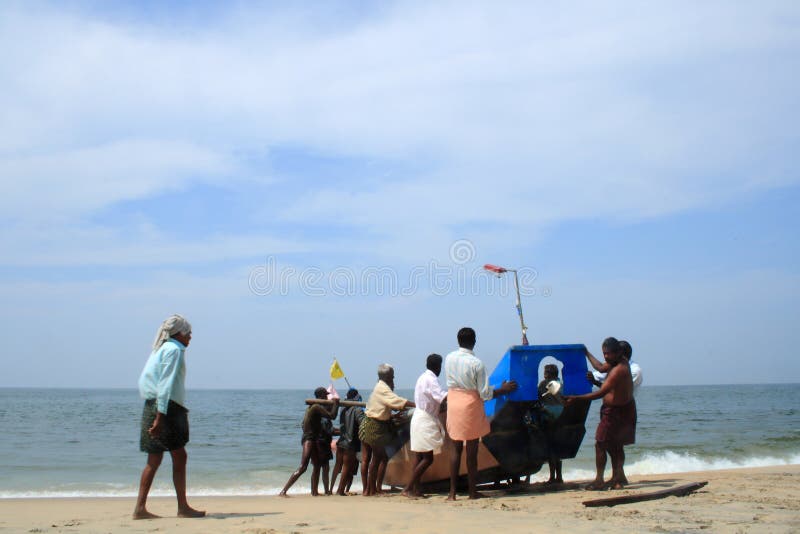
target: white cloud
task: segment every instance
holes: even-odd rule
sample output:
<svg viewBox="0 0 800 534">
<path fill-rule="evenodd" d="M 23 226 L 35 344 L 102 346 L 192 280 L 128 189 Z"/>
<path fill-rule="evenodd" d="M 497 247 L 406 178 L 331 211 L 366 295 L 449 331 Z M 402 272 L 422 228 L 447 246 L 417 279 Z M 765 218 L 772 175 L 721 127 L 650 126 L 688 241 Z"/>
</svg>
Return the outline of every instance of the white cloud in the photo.
<svg viewBox="0 0 800 534">
<path fill-rule="evenodd" d="M 243 154 L 264 153 L 276 146 L 299 146 L 311 151 L 399 162 L 426 161 L 421 170 L 363 190 L 344 179 L 330 182 L 320 175 L 305 192 L 273 191 L 281 198 L 279 216 L 289 222 L 354 227 L 359 234 L 348 246 L 404 256 L 414 248 L 441 250 L 468 225 L 495 224 L 519 234 L 580 217 L 649 217 L 737 198 L 751 191 L 797 180 L 780 163 L 772 164 L 774 147 L 796 144 L 797 78 L 785 74 L 800 39 L 786 19 L 798 13 L 793 3 L 730 6 L 726 4 L 575 4 L 565 7 L 531 3 L 486 4 L 403 2 L 355 22 L 338 20 L 329 27 L 302 8 L 276 13 L 255 5 L 239 8 L 204 27 L 174 29 L 106 19 L 50 8 L 7 7 L 0 28 L 0 47 L 16 51 L 0 58 L 0 73 L 7 82 L 0 94 L 0 115 L 7 126 L 0 134 L 0 155 L 6 216 L 26 220 L 43 211 L 79 218 L 120 202 L 193 187 L 198 181 L 233 182 L 252 172 Z"/>
<path fill-rule="evenodd" d="M 79 217 L 118 202 L 146 198 L 153 195 L 180 190 L 193 180 L 202 180 L 233 172 L 235 167 L 225 155 L 184 142 L 156 140 L 127 140 L 83 148 L 0 158 L 0 175 L 4 177 L 1 183 L 0 207 L 5 218 L 20 219 L 47 220 Z"/>
<path fill-rule="evenodd" d="M 28 266 L 32 265 L 69 267 L 92 266 L 121 267 L 175 266 L 219 262 L 245 258 L 261 258 L 265 256 L 309 252 L 312 242 L 301 243 L 287 238 L 278 238 L 250 233 L 201 235 L 187 239 L 177 239 L 169 233 L 145 226 L 137 228 L 135 232 L 122 232 L 117 229 L 94 226 L 36 226 L 8 228 L 0 235 L 0 246 L 5 252 L 1 263 L 6 266 Z"/>
</svg>

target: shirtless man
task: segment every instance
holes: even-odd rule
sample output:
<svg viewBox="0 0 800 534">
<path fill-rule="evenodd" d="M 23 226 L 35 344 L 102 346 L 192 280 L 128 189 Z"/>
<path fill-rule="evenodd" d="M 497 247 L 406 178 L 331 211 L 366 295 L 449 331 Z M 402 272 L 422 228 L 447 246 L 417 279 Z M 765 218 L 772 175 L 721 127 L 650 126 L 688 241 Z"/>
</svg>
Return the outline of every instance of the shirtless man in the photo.
<svg viewBox="0 0 800 534">
<path fill-rule="evenodd" d="M 628 341 L 620 340 L 619 342 L 622 350 L 622 355 L 628 362 L 631 372 L 634 389 L 634 397 L 636 397 L 638 391 L 643 382 L 643 378 L 641 366 L 632 360 L 632 347 Z M 607 363 L 591 358 L 590 362 L 596 371 L 588 371 L 586 376 L 589 382 L 599 388 L 607 377 L 607 371 L 611 368 Z"/>
<path fill-rule="evenodd" d="M 318 496 L 318 485 L 320 472 L 319 449 L 320 436 L 322 432 L 322 419 L 335 419 L 338 412 L 338 398 L 334 398 L 332 405 L 326 408 L 320 404 L 311 404 L 306 410 L 302 424 L 302 453 L 300 466 L 290 477 L 279 496 L 286 497 L 289 489 L 307 469 L 309 462 L 313 463 L 311 487 L 311 496 Z M 325 387 L 319 387 L 314 391 L 315 399 L 326 400 L 328 393 Z"/>
<path fill-rule="evenodd" d="M 596 432 L 596 479 L 586 487 L 591 490 L 598 490 L 607 488 L 622 489 L 627 482 L 624 470 L 624 445 L 635 443 L 635 431 L 637 415 L 635 401 L 633 395 L 633 385 L 629 364 L 623 356 L 619 341 L 612 336 L 604 340 L 602 348 L 605 359 L 609 367 L 608 376 L 598 391 L 582 395 L 566 397 L 567 404 L 580 400 L 592 400 L 603 397 L 599 423 Z M 607 485 L 604 482 L 604 472 L 606 464 L 606 454 L 611 457 L 612 469 L 612 476 Z M 594 367 L 600 362 L 586 349 L 586 355 Z"/>
</svg>

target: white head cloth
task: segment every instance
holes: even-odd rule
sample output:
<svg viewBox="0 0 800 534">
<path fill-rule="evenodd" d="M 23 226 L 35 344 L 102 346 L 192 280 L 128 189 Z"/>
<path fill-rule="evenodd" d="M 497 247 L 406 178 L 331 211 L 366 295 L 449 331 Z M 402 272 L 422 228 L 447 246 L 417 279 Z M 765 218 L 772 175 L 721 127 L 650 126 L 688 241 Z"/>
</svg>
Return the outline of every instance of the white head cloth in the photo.
<svg viewBox="0 0 800 534">
<path fill-rule="evenodd" d="M 166 319 L 160 326 L 153 344 L 153 350 L 157 350 L 165 342 L 172 336 L 176 334 L 187 334 L 191 332 L 191 325 L 185 318 L 178 314 L 174 314 Z"/>
</svg>

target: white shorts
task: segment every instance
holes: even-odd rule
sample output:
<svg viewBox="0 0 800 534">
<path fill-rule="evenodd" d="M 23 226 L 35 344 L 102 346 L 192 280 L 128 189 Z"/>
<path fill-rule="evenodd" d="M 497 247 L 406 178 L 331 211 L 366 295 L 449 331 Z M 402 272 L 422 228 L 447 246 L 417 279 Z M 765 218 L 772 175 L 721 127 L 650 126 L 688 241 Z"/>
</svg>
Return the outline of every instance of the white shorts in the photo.
<svg viewBox="0 0 800 534">
<path fill-rule="evenodd" d="M 444 441 L 445 432 L 438 418 L 434 417 L 424 410 L 417 408 L 413 413 L 410 425 L 410 447 L 412 452 L 431 452 L 438 453 L 442 448 Z"/>
</svg>

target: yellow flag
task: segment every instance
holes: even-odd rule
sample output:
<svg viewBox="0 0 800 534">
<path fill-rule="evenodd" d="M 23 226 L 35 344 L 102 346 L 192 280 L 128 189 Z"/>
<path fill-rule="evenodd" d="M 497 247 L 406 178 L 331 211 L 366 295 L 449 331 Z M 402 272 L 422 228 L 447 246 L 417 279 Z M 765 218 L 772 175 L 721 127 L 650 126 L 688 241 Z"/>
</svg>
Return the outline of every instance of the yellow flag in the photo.
<svg viewBox="0 0 800 534">
<path fill-rule="evenodd" d="M 330 373 L 331 379 L 335 379 L 334 380 L 342 378 L 345 376 L 343 371 L 340 366 L 337 360 L 336 361 L 335 357 L 333 363 L 330 368 Z"/>
</svg>

